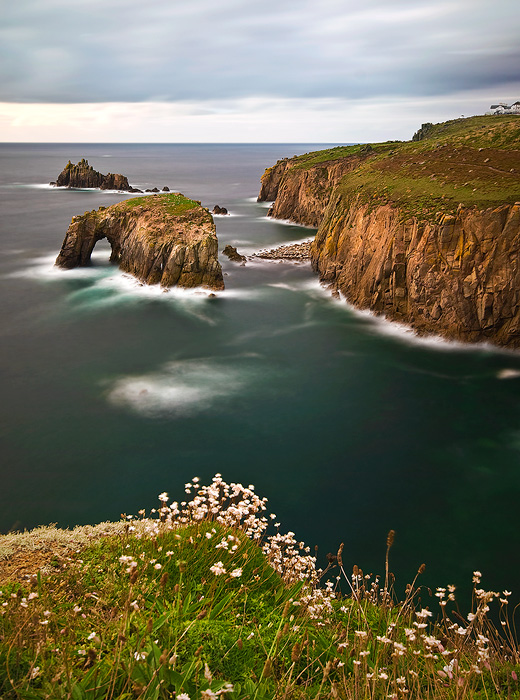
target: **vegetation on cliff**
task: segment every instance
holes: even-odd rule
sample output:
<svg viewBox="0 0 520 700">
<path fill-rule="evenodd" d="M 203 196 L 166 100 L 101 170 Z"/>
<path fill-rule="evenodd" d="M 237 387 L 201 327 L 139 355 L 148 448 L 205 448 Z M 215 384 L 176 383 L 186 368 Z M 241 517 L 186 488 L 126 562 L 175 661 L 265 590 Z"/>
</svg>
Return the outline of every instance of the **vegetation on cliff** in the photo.
<svg viewBox="0 0 520 700">
<path fill-rule="evenodd" d="M 149 699 L 210 700 L 220 697 L 231 700 L 404 698 L 445 699 L 520 697 L 518 678 L 520 656 L 508 615 L 510 593 L 483 590 L 480 572 L 474 572 L 474 607 L 466 617 L 457 609 L 455 587 L 438 588 L 433 596 L 417 584 L 424 566 L 404 589 L 398 592 L 389 569 L 389 555 L 394 539 L 393 530 L 388 534 L 384 577 L 366 575 L 356 566 L 347 574 L 341 545 L 323 572 L 307 549 L 292 533 L 281 535 L 274 515 L 266 516 L 266 500 L 258 497 L 252 487 L 226 483 L 217 475 L 209 486 L 201 486 L 197 477 L 185 487 L 192 500 L 168 505 L 168 494 L 159 495 L 160 507 L 114 524 L 64 533 L 51 528 L 46 539 L 43 531 L 0 537 L 0 607 L 0 697 L 5 700 L 135 698 Z M 45 549 L 37 549 L 43 541 L 51 552 L 53 538 L 60 540 L 60 555 L 54 551 L 45 564 Z M 490 605 L 498 608 L 500 633 L 489 620 Z M 25 560 L 24 570 L 6 563 Z"/>
<path fill-rule="evenodd" d="M 371 144 L 371 151 L 366 151 L 366 144 L 336 148 L 302 155 L 294 159 L 294 167 L 302 170 L 343 158 L 361 157 L 364 161 L 359 163 L 353 173 L 340 182 L 341 190 L 344 194 L 359 195 L 362 200 L 372 204 L 387 203 L 399 207 L 403 215 L 431 221 L 438 215 L 455 212 L 460 204 L 466 207 L 486 208 L 508 203 L 512 204 L 520 200 L 520 119 L 514 116 L 482 116 L 455 120 L 431 126 L 420 140 L 408 142 L 390 142 Z"/>
</svg>

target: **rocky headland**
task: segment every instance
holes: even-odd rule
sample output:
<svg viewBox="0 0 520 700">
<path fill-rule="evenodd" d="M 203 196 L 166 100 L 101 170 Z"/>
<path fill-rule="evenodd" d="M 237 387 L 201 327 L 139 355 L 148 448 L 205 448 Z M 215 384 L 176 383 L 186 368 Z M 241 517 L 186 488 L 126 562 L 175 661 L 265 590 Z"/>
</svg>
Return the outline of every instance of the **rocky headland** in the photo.
<svg viewBox="0 0 520 700">
<path fill-rule="evenodd" d="M 418 333 L 434 333 L 457 341 L 486 341 L 514 348 L 520 347 L 520 117 L 488 116 L 457 120 L 421 128 L 411 141 L 340 147 L 280 161 L 263 174 L 259 201 L 274 201 L 269 215 L 319 228 L 310 250 L 311 263 L 322 281 L 354 305 L 411 325 Z"/>
<path fill-rule="evenodd" d="M 103 207 L 73 218 L 56 261 L 57 266 L 68 269 L 89 265 L 93 248 L 99 240 L 106 238 L 112 247 L 110 261 L 146 284 L 159 284 L 166 288 L 174 286 L 189 288 L 200 286 L 219 291 L 225 287 L 221 267 L 218 258 L 218 243 L 212 215 L 196 201 L 188 199 L 178 192 L 158 195 L 130 199 L 107 208 Z"/>
</svg>

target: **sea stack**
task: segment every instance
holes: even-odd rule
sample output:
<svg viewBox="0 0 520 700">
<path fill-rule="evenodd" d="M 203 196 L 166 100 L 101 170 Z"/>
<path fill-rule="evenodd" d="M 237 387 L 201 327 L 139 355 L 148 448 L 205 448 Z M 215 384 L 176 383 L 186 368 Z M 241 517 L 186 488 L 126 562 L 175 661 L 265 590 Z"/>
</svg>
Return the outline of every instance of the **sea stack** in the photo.
<svg viewBox="0 0 520 700">
<path fill-rule="evenodd" d="M 110 173 L 105 175 L 97 171 L 83 158 L 76 165 L 72 164 L 70 160 L 58 177 L 56 182 L 50 183 L 58 187 L 77 188 L 98 188 L 104 190 L 132 191 L 126 176 L 119 174 L 114 174 Z"/>
<path fill-rule="evenodd" d="M 112 248 L 110 260 L 122 270 L 131 274 L 146 284 L 159 284 L 166 288 L 174 286 L 189 288 L 201 286 L 213 290 L 222 290 L 224 286 L 222 271 L 218 258 L 218 243 L 212 215 L 196 201 L 189 199 L 178 192 L 147 197 L 134 198 L 108 207 L 103 207 L 73 218 L 56 261 L 57 266 L 68 269 L 89 265 L 93 249 L 98 241 L 106 237 Z"/>
</svg>

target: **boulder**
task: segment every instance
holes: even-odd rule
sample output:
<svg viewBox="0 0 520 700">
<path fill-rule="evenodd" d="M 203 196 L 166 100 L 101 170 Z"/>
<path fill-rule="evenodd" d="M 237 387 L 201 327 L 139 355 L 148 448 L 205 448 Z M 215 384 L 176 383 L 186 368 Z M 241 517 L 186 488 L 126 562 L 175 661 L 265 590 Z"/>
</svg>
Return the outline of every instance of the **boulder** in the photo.
<svg viewBox="0 0 520 700">
<path fill-rule="evenodd" d="M 227 208 L 219 206 L 220 205 L 215 205 L 212 211 L 213 214 L 220 215 L 228 215 L 228 211 Z"/>
<path fill-rule="evenodd" d="M 222 254 L 227 256 L 231 261 L 238 262 L 246 262 L 246 257 L 238 253 L 237 249 L 230 245 L 226 245 L 222 252 Z"/>
</svg>

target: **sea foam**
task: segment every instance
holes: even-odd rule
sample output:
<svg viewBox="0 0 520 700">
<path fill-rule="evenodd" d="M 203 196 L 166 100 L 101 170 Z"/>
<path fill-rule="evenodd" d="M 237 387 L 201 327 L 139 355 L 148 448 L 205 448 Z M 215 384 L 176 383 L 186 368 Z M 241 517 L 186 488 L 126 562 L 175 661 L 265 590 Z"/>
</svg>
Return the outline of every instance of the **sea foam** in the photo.
<svg viewBox="0 0 520 700">
<path fill-rule="evenodd" d="M 130 409 L 147 417 L 174 416 L 188 416 L 211 409 L 216 401 L 221 402 L 224 398 L 242 391 L 257 373 L 251 365 L 259 356 L 248 354 L 234 357 L 176 360 L 164 365 L 157 371 L 141 375 L 120 378 L 111 383 L 107 396 L 109 402 L 116 406 Z"/>
</svg>

